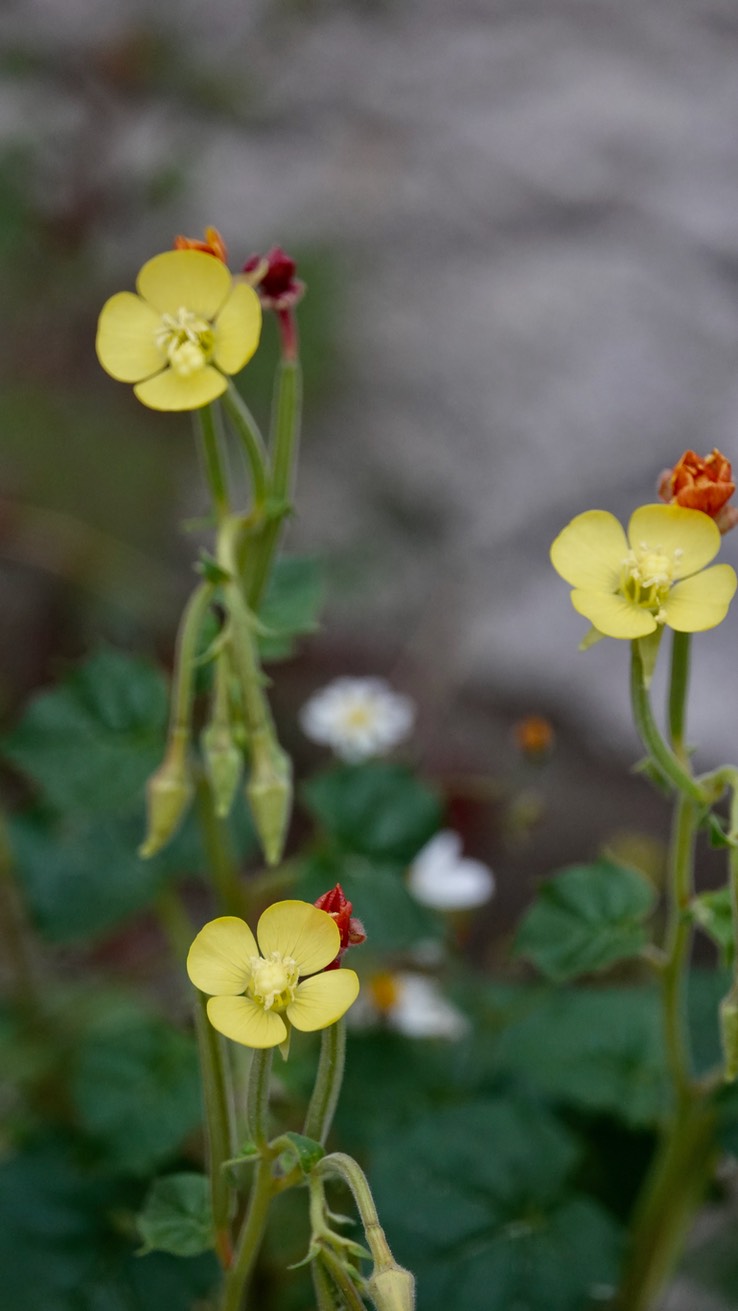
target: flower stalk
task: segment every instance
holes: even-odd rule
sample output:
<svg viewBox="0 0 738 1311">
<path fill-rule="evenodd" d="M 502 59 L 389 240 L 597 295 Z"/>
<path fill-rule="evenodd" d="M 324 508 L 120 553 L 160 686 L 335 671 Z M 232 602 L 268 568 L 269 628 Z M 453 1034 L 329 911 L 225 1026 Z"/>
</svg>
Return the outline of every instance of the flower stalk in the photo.
<svg viewBox="0 0 738 1311">
<path fill-rule="evenodd" d="M 195 1003 L 195 1023 L 201 1069 L 206 1131 L 208 1166 L 216 1251 L 222 1267 L 228 1270 L 233 1258 L 230 1233 L 230 1224 L 235 1208 L 235 1197 L 223 1164 L 233 1156 L 233 1111 L 226 1049 L 222 1038 L 208 1022 L 204 996 L 198 992 Z"/>
<path fill-rule="evenodd" d="M 217 524 L 220 525 L 230 513 L 230 503 L 227 471 L 222 448 L 222 437 L 219 425 L 219 415 L 216 405 L 212 404 L 196 411 L 195 422 L 200 442 L 203 466 Z"/>
<path fill-rule="evenodd" d="M 345 1019 L 341 1018 L 338 1022 L 322 1031 L 319 1063 L 314 1086 L 304 1124 L 303 1133 L 307 1137 L 324 1144 L 330 1131 L 340 1095 L 345 1062 L 346 1038 L 346 1028 Z"/>
<path fill-rule="evenodd" d="M 688 634 L 674 633 L 668 703 L 671 747 L 662 741 L 654 722 L 643 683 L 637 644 L 633 643 L 632 692 L 637 724 L 652 755 L 679 789 L 675 801 L 667 887 L 667 920 L 663 947 L 664 961 L 661 973 L 664 1037 L 675 1107 L 662 1127 L 660 1141 L 635 1213 L 628 1258 L 617 1302 L 618 1311 L 648 1311 L 679 1257 L 690 1220 L 701 1201 L 715 1165 L 714 1116 L 703 1088 L 694 1079 L 686 1015 L 686 986 L 693 930 L 687 913 L 693 894 L 694 845 L 699 811 L 695 802 L 685 740 L 690 647 Z M 681 773 L 690 787 L 678 785 Z"/>
</svg>

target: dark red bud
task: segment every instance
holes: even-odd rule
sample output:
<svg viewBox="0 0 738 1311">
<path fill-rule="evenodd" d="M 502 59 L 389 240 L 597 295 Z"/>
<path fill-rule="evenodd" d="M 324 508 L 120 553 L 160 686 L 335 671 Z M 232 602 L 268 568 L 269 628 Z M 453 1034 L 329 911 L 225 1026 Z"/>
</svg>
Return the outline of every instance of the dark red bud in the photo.
<svg viewBox="0 0 738 1311">
<path fill-rule="evenodd" d="M 337 924 L 340 936 L 340 948 L 337 958 L 326 969 L 338 968 L 344 951 L 351 946 L 359 945 L 366 940 L 366 934 L 361 921 L 352 916 L 352 904 L 345 896 L 341 886 L 338 882 L 334 888 L 321 895 L 315 902 L 315 906 L 329 914 Z"/>
</svg>

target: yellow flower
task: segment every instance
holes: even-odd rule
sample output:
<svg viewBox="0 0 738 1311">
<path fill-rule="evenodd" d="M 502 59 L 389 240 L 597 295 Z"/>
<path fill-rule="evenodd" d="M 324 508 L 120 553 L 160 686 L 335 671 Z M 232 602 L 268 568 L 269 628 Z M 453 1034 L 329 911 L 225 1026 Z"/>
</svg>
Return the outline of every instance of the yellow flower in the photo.
<svg viewBox="0 0 738 1311">
<path fill-rule="evenodd" d="M 290 1026 L 309 1032 L 328 1027 L 344 1015 L 359 993 L 359 979 L 354 971 L 341 968 L 321 973 L 339 955 L 340 931 L 330 915 L 307 902 L 288 900 L 272 904 L 260 917 L 257 927 L 258 942 L 244 920 L 230 916 L 218 918 L 205 925 L 194 941 L 188 955 L 187 968 L 190 979 L 200 991 L 211 995 L 206 1008 L 212 1025 L 227 1037 L 252 1048 L 270 1048 L 286 1042 Z"/>
<path fill-rule="evenodd" d="M 105 303 L 99 319 L 96 347 L 101 366 L 116 380 L 136 384 L 133 391 L 141 402 L 156 410 L 174 411 L 195 410 L 213 401 L 228 388 L 228 376 L 237 373 L 253 355 L 259 342 L 262 314 L 257 294 L 246 282 L 235 282 L 223 262 L 209 254 L 187 248 L 156 255 L 143 266 L 137 278 L 138 295 L 120 291 Z"/>
<path fill-rule="evenodd" d="M 721 539 L 716 523 L 703 512 L 672 505 L 645 505 L 631 515 L 627 536 L 617 519 L 607 511 L 595 510 L 578 515 L 558 536 L 551 547 L 551 559 L 555 569 L 574 589 L 571 594 L 572 605 L 602 635 L 624 639 L 643 638 L 664 624 L 683 633 L 709 629 L 723 621 L 737 586 L 736 573 L 725 563 L 704 569 L 718 552 Z"/>
</svg>

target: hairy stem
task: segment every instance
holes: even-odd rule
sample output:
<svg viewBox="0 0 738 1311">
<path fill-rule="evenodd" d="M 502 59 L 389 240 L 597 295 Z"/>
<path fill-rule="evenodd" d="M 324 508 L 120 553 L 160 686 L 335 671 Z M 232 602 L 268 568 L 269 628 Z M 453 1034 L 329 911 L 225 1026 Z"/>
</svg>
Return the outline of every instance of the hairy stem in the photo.
<svg viewBox="0 0 738 1311">
<path fill-rule="evenodd" d="M 346 1020 L 342 1018 L 322 1031 L 320 1058 L 314 1086 L 307 1112 L 303 1132 L 305 1136 L 324 1144 L 329 1134 L 340 1093 L 345 1062 L 346 1036 Z"/>
<path fill-rule="evenodd" d="M 230 503 L 226 468 L 223 456 L 221 436 L 219 429 L 219 412 L 215 405 L 209 405 L 195 411 L 195 422 L 199 436 L 203 465 L 217 523 L 221 523 L 230 514 Z"/>
<path fill-rule="evenodd" d="M 223 1269 L 228 1269 L 232 1260 L 230 1225 L 235 1203 L 232 1189 L 226 1172 L 221 1166 L 234 1155 L 233 1130 L 233 1114 L 226 1052 L 222 1037 L 211 1025 L 207 1016 L 205 997 L 199 992 L 196 998 L 195 1019 L 202 1080 L 211 1198 L 217 1253 Z"/>
</svg>

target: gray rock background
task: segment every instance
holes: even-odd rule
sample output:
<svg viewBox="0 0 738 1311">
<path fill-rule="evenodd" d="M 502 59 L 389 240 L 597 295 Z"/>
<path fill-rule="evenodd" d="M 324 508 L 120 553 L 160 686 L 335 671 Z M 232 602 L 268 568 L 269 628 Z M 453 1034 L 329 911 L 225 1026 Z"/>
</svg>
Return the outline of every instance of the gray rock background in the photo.
<svg viewBox="0 0 738 1311">
<path fill-rule="evenodd" d="M 576 740 L 544 799 L 553 817 L 545 850 L 522 857 L 535 868 L 551 867 L 554 846 L 584 850 L 591 821 L 589 783 L 623 815 L 638 791 L 607 758 L 632 760 L 637 750 L 627 711 L 627 646 L 606 641 L 583 657 L 575 648 L 585 628 L 547 562 L 549 542 L 574 513 L 598 505 L 622 516 L 652 497 L 657 473 L 691 446 L 703 453 L 716 445 L 738 464 L 738 9 L 733 0 L 358 0 L 251 1 L 137 0 L 7 0 L 0 13 L 0 45 L 9 53 L 0 90 L 0 142 L 31 141 L 37 162 L 36 201 L 67 241 L 72 219 L 85 230 L 74 255 L 106 294 L 130 283 L 141 261 L 179 232 L 217 223 L 241 256 L 274 243 L 327 252 L 337 280 L 328 389 L 308 401 L 294 545 L 342 561 L 324 645 L 373 673 L 373 660 L 421 698 L 426 736 L 436 743 L 472 741 L 480 765 L 503 746 L 507 707 L 543 709 Z M 697 640 L 692 721 L 707 763 L 736 751 L 735 673 L 736 611 L 720 629 Z M 59 308 L 41 296 L 35 318 L 4 323 L 5 358 L 72 378 L 106 406 L 112 390 L 96 376 L 83 314 L 73 352 L 60 333 L 43 335 Z M 16 665 L 45 631 L 26 587 L 5 578 L 2 612 L 26 634 L 4 657 Z M 124 202 L 175 161 L 188 183 L 171 202 L 129 210 Z M 192 468 L 173 439 L 168 477 L 176 514 L 191 507 Z M 690 1285 L 671 1290 L 669 1311 L 711 1311 L 719 1306 Z M 738 532 L 725 540 L 724 559 L 738 565 Z M 174 562 L 172 620 L 185 571 Z M 145 423 L 132 401 L 124 421 Z"/>
<path fill-rule="evenodd" d="M 307 413 L 296 545 L 357 559 L 362 583 L 360 604 L 338 594 L 332 624 L 390 643 L 395 659 L 433 668 L 432 684 L 441 703 L 463 688 L 493 688 L 497 697 L 543 705 L 592 736 L 632 753 L 625 689 L 625 644 L 605 643 L 585 657 L 575 651 L 584 627 L 547 562 L 547 547 L 560 526 L 581 509 L 600 505 L 622 515 L 652 497 L 656 475 L 688 446 L 736 455 L 738 324 L 738 10 L 726 0 L 549 0 L 376 3 L 161 5 L 24 0 L 3 10 L 0 36 L 44 56 L 46 76 L 6 90 L 6 131 L 34 131 L 49 150 L 90 128 L 81 90 L 105 53 L 143 29 L 210 87 L 228 88 L 229 113 L 208 112 L 176 87 L 138 97 L 98 92 L 96 178 L 102 189 L 184 154 L 189 162 L 189 189 L 172 210 L 173 226 L 193 233 L 212 220 L 247 251 L 275 241 L 330 249 L 341 278 L 334 387 L 328 399 Z M 736 616 L 698 643 L 694 720 L 711 756 L 734 750 L 735 718 L 714 690 L 730 684 Z M 95 233 L 113 284 L 169 236 L 168 217 L 160 212 Z M 81 81 L 47 76 L 56 65 L 81 71 Z M 737 562 L 738 542 L 727 538 L 723 558 Z"/>
</svg>

